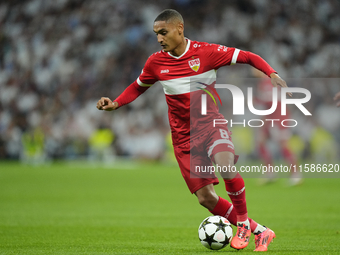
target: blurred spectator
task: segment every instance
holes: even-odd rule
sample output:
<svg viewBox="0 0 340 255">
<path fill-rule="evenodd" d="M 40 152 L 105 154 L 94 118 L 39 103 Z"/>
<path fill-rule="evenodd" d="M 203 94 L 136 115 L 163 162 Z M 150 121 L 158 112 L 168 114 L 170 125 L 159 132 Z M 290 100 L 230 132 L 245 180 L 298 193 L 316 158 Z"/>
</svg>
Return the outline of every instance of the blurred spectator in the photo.
<svg viewBox="0 0 340 255">
<path fill-rule="evenodd" d="M 40 164 L 45 162 L 46 160 L 46 154 L 44 148 L 44 135 L 40 128 L 34 128 L 36 129 L 29 130 L 23 133 L 21 138 L 22 142 L 22 147 L 21 158 L 22 162 L 30 164 Z"/>
<path fill-rule="evenodd" d="M 339 107 L 340 107 L 340 92 L 339 92 L 335 95 L 334 100 L 334 101 L 338 101 L 337 102 L 336 106 Z"/>
<path fill-rule="evenodd" d="M 100 126 L 95 132 L 93 132 L 89 139 L 89 148 L 90 146 L 89 155 L 89 160 L 94 161 L 98 161 L 96 162 L 97 164 L 99 160 L 109 164 L 113 162 L 115 158 L 115 155 L 113 146 L 112 146 L 115 138 L 114 134 L 110 128 L 105 128 L 104 126 Z"/>
</svg>

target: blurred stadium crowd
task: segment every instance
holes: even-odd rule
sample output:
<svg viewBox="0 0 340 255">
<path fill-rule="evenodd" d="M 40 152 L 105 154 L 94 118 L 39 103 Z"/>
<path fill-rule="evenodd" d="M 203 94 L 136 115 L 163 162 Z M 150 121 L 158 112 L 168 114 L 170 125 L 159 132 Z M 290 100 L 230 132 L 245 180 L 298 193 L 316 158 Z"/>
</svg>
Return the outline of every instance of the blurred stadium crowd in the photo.
<svg viewBox="0 0 340 255">
<path fill-rule="evenodd" d="M 102 95 L 113 99 L 137 78 L 148 56 L 160 48 L 152 29 L 153 21 L 160 11 L 166 8 L 176 8 L 184 17 L 186 35 L 189 39 L 222 44 L 254 52 L 265 59 L 285 78 L 338 78 L 340 73 L 340 2 L 336 0 L 280 0 L 276 1 L 262 0 L 238 0 L 224 1 L 190 0 L 139 1 L 135 0 L 55 0 L 51 1 L 37 0 L 0 1 L 0 158 L 17 159 L 37 156 L 42 159 L 75 158 L 82 156 L 95 156 L 104 148 L 109 151 L 108 158 L 113 154 L 156 159 L 162 158 L 166 149 L 169 130 L 167 119 L 167 109 L 161 87 L 156 85 L 130 105 L 123 107 L 114 113 L 100 112 L 96 109 L 96 102 Z M 331 98 L 340 88 L 340 84 L 334 80 L 326 86 L 317 84 L 308 88 L 312 94 L 310 105 L 313 115 L 307 124 L 309 131 L 321 127 L 325 135 L 319 139 L 332 142 L 333 154 L 339 144 L 340 110 L 335 108 Z M 222 70 L 218 73 L 228 82 L 228 76 L 252 77 L 250 67 L 240 65 Z M 303 140 L 306 147 L 312 138 L 306 134 Z"/>
</svg>

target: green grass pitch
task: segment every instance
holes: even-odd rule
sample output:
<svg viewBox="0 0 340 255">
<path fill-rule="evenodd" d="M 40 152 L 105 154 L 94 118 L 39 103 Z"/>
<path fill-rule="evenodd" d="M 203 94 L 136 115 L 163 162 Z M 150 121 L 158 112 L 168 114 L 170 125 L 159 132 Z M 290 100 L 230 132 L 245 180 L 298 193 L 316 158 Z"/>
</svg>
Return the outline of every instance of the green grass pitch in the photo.
<svg viewBox="0 0 340 255">
<path fill-rule="evenodd" d="M 17 163 L 0 162 L 0 254 L 64 254 L 205 254 L 238 252 L 243 254 L 252 253 L 255 246 L 253 235 L 248 247 L 241 251 L 234 250 L 229 247 L 219 251 L 211 251 L 203 247 L 198 240 L 197 229 L 201 221 L 211 214 L 199 205 L 195 196 L 190 194 L 177 166 L 140 162 L 118 162 L 109 168 L 99 164 L 79 163 L 59 163 L 43 166 L 28 166 Z M 277 237 L 269 247 L 268 254 L 340 254 L 340 179 L 305 179 L 303 185 L 295 187 L 286 186 L 287 179 L 280 179 L 276 183 L 265 186 L 257 186 L 257 179 L 245 179 L 249 216 L 274 230 Z M 223 183 L 215 187 L 218 194 L 227 198 Z"/>
</svg>

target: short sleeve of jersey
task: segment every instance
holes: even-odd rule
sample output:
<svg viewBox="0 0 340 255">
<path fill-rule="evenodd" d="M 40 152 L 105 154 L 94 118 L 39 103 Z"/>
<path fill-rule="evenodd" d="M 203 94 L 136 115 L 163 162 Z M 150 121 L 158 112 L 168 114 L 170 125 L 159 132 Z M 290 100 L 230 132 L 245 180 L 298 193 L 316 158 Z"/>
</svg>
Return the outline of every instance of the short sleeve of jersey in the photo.
<svg viewBox="0 0 340 255">
<path fill-rule="evenodd" d="M 211 67 L 216 70 L 223 66 L 236 64 L 238 56 L 240 50 L 235 48 L 223 46 L 224 45 L 212 44 L 208 44 L 206 47 L 207 56 L 210 62 Z"/>
<path fill-rule="evenodd" d="M 140 86 L 144 87 L 148 87 L 151 86 L 158 81 L 157 77 L 155 76 L 153 71 L 152 70 L 152 55 L 151 55 L 146 62 L 142 71 L 137 80 L 137 82 Z"/>
</svg>

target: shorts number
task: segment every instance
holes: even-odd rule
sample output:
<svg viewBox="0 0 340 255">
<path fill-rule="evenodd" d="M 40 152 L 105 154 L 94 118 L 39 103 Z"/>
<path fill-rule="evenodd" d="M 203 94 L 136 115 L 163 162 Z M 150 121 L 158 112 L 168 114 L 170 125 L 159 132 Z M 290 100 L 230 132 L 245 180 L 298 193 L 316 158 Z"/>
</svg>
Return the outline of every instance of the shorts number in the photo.
<svg viewBox="0 0 340 255">
<path fill-rule="evenodd" d="M 229 136 L 227 131 L 223 129 L 219 129 L 221 137 L 221 138 L 225 139 L 229 139 Z"/>
</svg>

